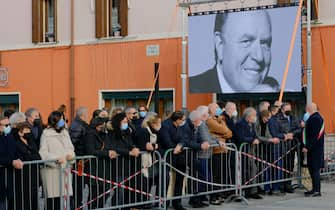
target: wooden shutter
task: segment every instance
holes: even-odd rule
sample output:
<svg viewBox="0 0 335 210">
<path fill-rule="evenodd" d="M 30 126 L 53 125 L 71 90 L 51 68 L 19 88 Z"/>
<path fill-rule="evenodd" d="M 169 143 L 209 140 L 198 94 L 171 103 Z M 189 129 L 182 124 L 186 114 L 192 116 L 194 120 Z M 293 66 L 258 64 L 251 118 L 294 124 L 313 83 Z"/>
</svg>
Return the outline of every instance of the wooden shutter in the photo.
<svg viewBox="0 0 335 210">
<path fill-rule="evenodd" d="M 100 38 L 107 37 L 107 1 L 105 0 L 96 0 L 95 6 L 96 10 L 96 38 Z"/>
<path fill-rule="evenodd" d="M 32 42 L 35 43 L 43 42 L 43 0 L 32 0 Z"/>
<path fill-rule="evenodd" d="M 121 31 L 120 35 L 123 36 L 127 36 L 128 34 L 128 0 L 119 0 L 119 22 L 121 26 Z"/>
<path fill-rule="evenodd" d="M 287 4 L 291 3 L 291 0 L 277 0 L 277 4 L 281 5 L 286 4 Z"/>
</svg>

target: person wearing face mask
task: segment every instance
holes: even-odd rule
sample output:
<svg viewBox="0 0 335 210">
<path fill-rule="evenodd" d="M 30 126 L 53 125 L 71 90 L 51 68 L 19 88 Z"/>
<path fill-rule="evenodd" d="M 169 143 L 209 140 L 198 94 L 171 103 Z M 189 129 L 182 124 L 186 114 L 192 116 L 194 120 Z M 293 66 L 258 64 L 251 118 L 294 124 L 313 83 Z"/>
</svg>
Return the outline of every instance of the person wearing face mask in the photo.
<svg viewBox="0 0 335 210">
<path fill-rule="evenodd" d="M 290 103 L 283 103 L 281 107 L 281 112 L 282 113 L 278 114 L 277 120 L 278 120 L 281 132 L 286 134 L 290 136 L 289 137 L 284 145 L 283 150 L 284 154 L 285 153 L 292 149 L 291 148 L 295 147 L 302 136 L 302 131 L 301 127 L 300 122 L 297 117 L 294 116 L 292 112 L 292 108 Z M 297 150 L 298 149 L 295 149 L 286 156 L 283 159 L 283 167 L 290 171 L 293 171 L 294 167 L 294 161 Z M 282 184 L 282 191 L 284 191 L 288 193 L 294 193 L 294 189 L 292 187 L 292 181 L 288 181 L 283 183 Z M 291 174 L 284 173 L 284 178 L 288 178 L 287 179 L 291 178 Z"/>
<path fill-rule="evenodd" d="M 136 172 L 140 169 L 140 150 L 135 146 L 130 128 L 129 127 L 128 120 L 126 115 L 123 111 L 122 113 L 116 114 L 112 119 L 113 132 L 108 134 L 111 142 L 111 147 L 110 149 L 115 151 L 119 156 L 116 160 L 116 170 L 116 177 L 115 181 L 119 183 L 127 178 Z M 117 200 L 119 205 L 124 204 L 131 204 L 136 196 L 134 193 L 122 188 L 118 188 L 116 194 L 120 196 Z M 133 179 L 126 185 L 131 187 L 136 188 L 136 183 L 134 179 Z"/>
<path fill-rule="evenodd" d="M 251 155 L 255 155 L 254 150 L 256 145 L 257 145 L 261 142 L 257 137 L 255 129 L 255 124 L 257 121 L 257 113 L 255 109 L 251 107 L 249 107 L 244 110 L 243 114 L 243 118 L 239 120 L 236 124 L 236 145 L 240 148 L 241 144 L 246 143 L 250 145 L 244 147 L 244 152 L 250 153 Z M 256 175 L 257 167 L 254 160 L 249 158 L 245 156 L 242 156 L 242 183 L 246 182 Z M 258 194 L 258 190 L 256 187 L 252 187 L 245 190 L 245 197 L 248 198 L 259 199 L 263 198 Z M 254 181 L 249 184 L 255 184 L 255 179 Z"/>
<path fill-rule="evenodd" d="M 15 182 L 16 188 L 16 198 L 20 198 L 24 195 L 22 200 L 20 199 L 16 199 L 16 209 L 22 209 L 33 210 L 38 209 L 38 189 L 39 185 L 38 166 L 39 165 L 34 164 L 30 165 L 25 165 L 22 170 L 16 170 Z M 30 130 L 30 126 L 27 122 L 23 122 L 16 125 L 17 132 L 16 141 L 17 154 L 22 161 L 26 161 L 41 160 L 38 150 L 38 148 L 35 143 L 34 138 Z"/>
<path fill-rule="evenodd" d="M 60 182 L 60 177 L 62 177 L 62 183 L 65 183 L 65 176 L 66 178 L 65 170 L 61 172 L 59 169 L 60 165 L 65 166 L 67 161 L 71 161 L 75 156 L 74 147 L 71 141 L 70 135 L 65 127 L 65 122 L 62 118 L 62 114 L 58 111 L 53 111 L 48 118 L 48 126 L 43 132 L 41 138 L 41 142 L 39 152 L 42 160 L 47 160 L 54 159 L 58 160 L 58 164 L 48 163 L 48 167 L 42 168 L 41 173 L 42 183 L 44 187 L 44 194 L 47 199 L 47 209 L 60 209 L 60 198 L 65 195 L 65 189 L 63 189 L 61 193 Z M 67 191 L 69 196 L 73 196 L 72 179 L 72 174 L 68 172 L 68 189 Z"/>
<path fill-rule="evenodd" d="M 84 162 L 84 168 L 87 173 L 93 172 L 96 176 L 101 177 L 108 180 L 113 179 L 110 173 L 113 164 L 110 160 L 116 158 L 118 154 L 114 150 L 110 149 L 111 147 L 111 142 L 104 130 L 105 122 L 102 118 L 97 117 L 91 121 L 90 125 L 84 138 L 84 143 L 85 155 L 92 155 L 97 157 L 97 162 L 94 160 L 87 163 Z M 91 196 L 94 198 L 101 194 L 109 189 L 109 186 L 99 181 L 90 179 L 89 182 L 92 189 L 90 197 Z M 103 208 L 108 196 L 104 196 L 94 201 L 89 207 L 93 209 L 99 208 Z M 82 202 L 82 198 L 80 195 L 81 191 L 77 191 L 77 208 Z"/>
<path fill-rule="evenodd" d="M 140 105 L 138 108 L 138 114 L 139 118 L 134 120 L 134 125 L 136 129 L 136 130 L 141 129 L 143 120 L 144 120 L 148 112 L 148 110 L 146 106 L 144 105 Z"/>
<path fill-rule="evenodd" d="M 260 142 L 264 144 L 263 150 L 260 152 L 261 154 L 260 158 L 266 161 L 271 163 L 277 160 L 280 154 L 280 145 L 279 147 L 280 139 L 277 137 L 273 137 L 271 134 L 269 126 L 269 122 L 272 116 L 271 117 L 271 112 L 268 110 L 263 110 L 260 114 L 255 126 L 255 129 L 257 137 L 260 141 Z M 275 183 L 271 185 L 267 184 L 264 186 L 264 190 L 266 194 L 270 195 L 275 194 L 280 194 L 279 183 Z M 271 173 L 272 168 L 270 168 L 264 172 L 265 176 L 265 180 L 260 180 L 263 181 L 273 181 L 277 180 L 281 178 L 279 173 L 275 174 Z M 259 170 L 260 169 L 265 166 L 262 164 L 258 164 Z M 278 165 L 282 165 L 282 161 L 279 161 Z"/>
<path fill-rule="evenodd" d="M 40 146 L 40 141 L 42 133 L 44 128 L 43 125 L 39 111 L 35 108 L 28 108 L 25 113 L 27 121 L 30 124 L 31 132 L 33 135 L 35 139 L 35 142 L 38 147 Z"/>
<path fill-rule="evenodd" d="M 179 170 L 184 171 L 185 169 L 185 160 L 184 156 L 182 152 L 182 148 L 186 145 L 181 141 L 180 134 L 180 128 L 186 124 L 184 113 L 180 111 L 174 111 L 171 115 L 167 120 L 163 121 L 161 129 L 160 128 L 158 136 L 159 142 L 159 146 L 160 144 L 159 150 L 163 158 L 167 150 L 173 149 L 172 155 L 167 157 L 169 160 L 172 159 L 172 163 L 171 164 Z M 176 177 L 174 191 L 174 196 L 180 196 L 182 193 L 183 181 L 184 177 L 180 173 L 176 173 Z M 181 203 L 181 199 L 176 199 L 172 201 L 172 205 L 175 210 L 185 210 Z M 166 186 L 169 186 L 169 171 L 167 171 L 167 177 L 166 182 L 167 180 Z M 162 192 L 165 194 L 168 192 Z"/>
<path fill-rule="evenodd" d="M 209 117 L 207 121 L 208 128 L 211 135 L 216 138 L 222 143 L 226 143 L 226 140 L 232 138 L 232 131 L 228 127 L 222 114 L 223 112 L 221 108 L 215 103 L 213 103 L 208 105 L 209 111 Z M 227 155 L 227 150 L 218 146 L 214 148 L 213 153 L 212 161 L 213 177 L 213 181 L 216 183 L 226 184 L 229 183 L 230 175 L 228 170 L 225 170 L 228 168 L 228 164 L 226 164 L 229 158 Z M 214 205 L 220 205 L 223 201 L 224 193 L 219 193 L 211 196 L 210 203 Z"/>
<path fill-rule="evenodd" d="M 17 154 L 17 150 L 15 141 L 14 137 L 10 134 L 11 130 L 9 123 L 8 118 L 0 114 L 0 210 L 6 210 L 6 202 L 8 205 L 8 209 L 14 209 L 14 185 L 13 187 L 14 180 L 13 169 L 23 169 L 23 162 L 19 158 Z"/>
<path fill-rule="evenodd" d="M 136 145 L 141 151 L 145 151 L 141 156 L 142 168 L 146 168 L 142 170 L 142 172 L 144 179 L 142 179 L 145 192 L 151 192 L 151 188 L 156 185 L 156 193 L 158 193 L 161 188 L 158 183 L 159 179 L 158 180 L 159 170 L 159 162 L 152 165 L 155 160 L 157 160 L 157 155 L 153 152 L 158 150 L 159 147 L 158 142 L 159 142 L 158 135 L 159 131 L 161 128 L 161 118 L 157 114 L 153 112 L 149 112 L 143 120 L 141 128 L 137 129 L 137 133 L 136 133 L 138 141 L 137 140 Z M 152 208 L 154 205 L 148 205 L 144 208 Z M 142 199 L 139 200 L 143 200 L 143 196 Z"/>
</svg>

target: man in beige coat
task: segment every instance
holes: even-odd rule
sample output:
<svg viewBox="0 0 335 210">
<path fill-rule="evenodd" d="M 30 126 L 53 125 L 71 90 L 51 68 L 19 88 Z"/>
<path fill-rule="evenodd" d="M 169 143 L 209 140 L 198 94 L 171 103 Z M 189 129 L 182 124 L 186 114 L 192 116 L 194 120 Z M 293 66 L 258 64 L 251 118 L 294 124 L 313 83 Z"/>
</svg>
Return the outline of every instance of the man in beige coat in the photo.
<svg viewBox="0 0 335 210">
<path fill-rule="evenodd" d="M 232 131 L 228 128 L 226 123 L 222 115 L 223 110 L 216 103 L 208 104 L 209 112 L 209 117 L 207 121 L 207 124 L 210 134 L 221 142 L 225 143 L 228 138 L 229 140 L 232 136 Z M 226 184 L 230 184 L 229 179 L 230 175 L 229 171 L 232 169 L 228 169 L 229 165 L 230 165 L 227 156 L 227 151 L 225 147 L 218 147 L 220 146 L 214 148 L 213 153 L 212 169 L 213 173 L 213 180 L 215 183 Z M 211 196 L 210 203 L 214 205 L 220 205 L 223 201 L 222 197 L 224 196 L 220 193 Z"/>
</svg>

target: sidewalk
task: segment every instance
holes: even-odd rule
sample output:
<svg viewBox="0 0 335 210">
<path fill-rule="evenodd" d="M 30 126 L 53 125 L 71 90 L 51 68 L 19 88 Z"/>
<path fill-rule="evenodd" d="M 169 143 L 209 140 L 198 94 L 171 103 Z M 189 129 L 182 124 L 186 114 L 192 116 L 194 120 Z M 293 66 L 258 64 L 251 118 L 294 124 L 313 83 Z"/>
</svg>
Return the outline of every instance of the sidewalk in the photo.
<svg viewBox="0 0 335 210">
<path fill-rule="evenodd" d="M 296 193 L 292 194 L 287 194 L 284 196 L 264 196 L 264 199 L 260 200 L 249 200 L 249 205 L 244 205 L 240 203 L 225 203 L 220 206 L 211 206 L 202 210 L 214 210 L 218 209 L 231 210 L 240 210 L 244 209 L 249 210 L 316 210 L 335 210 L 335 181 L 328 181 L 322 183 L 322 197 L 314 198 L 308 198 L 304 197 L 304 190 L 296 190 Z M 188 209 L 193 209 L 188 206 L 186 201 L 184 206 Z"/>
</svg>

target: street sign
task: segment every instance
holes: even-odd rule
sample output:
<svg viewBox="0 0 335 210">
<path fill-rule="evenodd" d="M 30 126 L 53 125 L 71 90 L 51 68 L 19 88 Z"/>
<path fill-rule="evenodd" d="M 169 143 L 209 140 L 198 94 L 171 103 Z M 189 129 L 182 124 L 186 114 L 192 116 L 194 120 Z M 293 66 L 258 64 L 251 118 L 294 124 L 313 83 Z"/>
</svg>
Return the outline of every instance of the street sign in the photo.
<svg viewBox="0 0 335 210">
<path fill-rule="evenodd" d="M 8 84 L 8 69 L 4 67 L 0 67 L 0 87 L 6 87 Z"/>
</svg>

